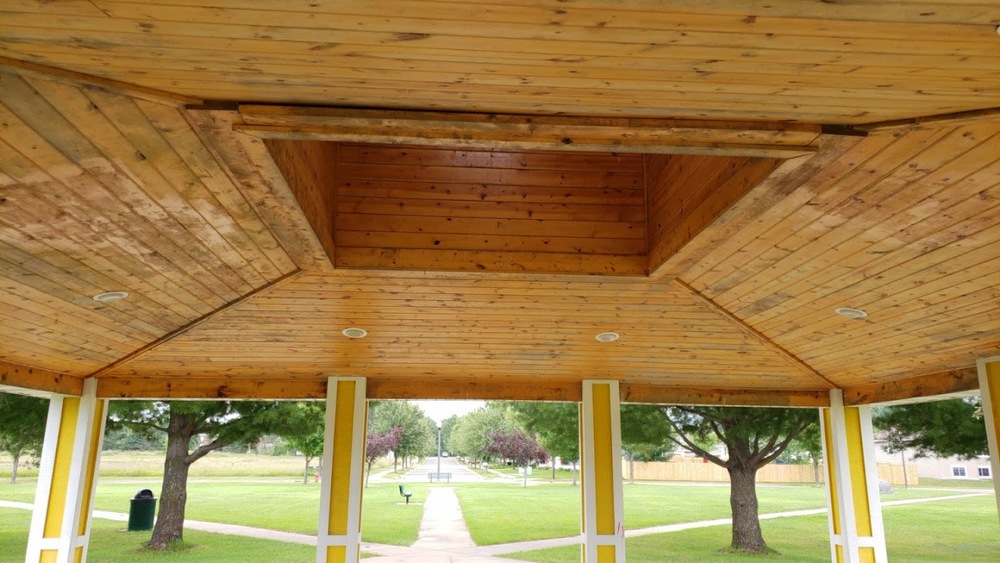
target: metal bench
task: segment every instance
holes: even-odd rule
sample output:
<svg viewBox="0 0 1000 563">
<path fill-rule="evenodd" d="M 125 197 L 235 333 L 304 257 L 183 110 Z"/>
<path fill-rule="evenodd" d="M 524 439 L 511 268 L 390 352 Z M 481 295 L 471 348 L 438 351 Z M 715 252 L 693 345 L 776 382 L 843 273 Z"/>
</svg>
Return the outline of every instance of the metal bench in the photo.
<svg viewBox="0 0 1000 563">
<path fill-rule="evenodd" d="M 434 482 L 435 481 L 439 482 L 443 479 L 450 483 L 450 480 L 453 474 L 449 472 L 435 473 L 433 472 L 428 474 L 430 482 Z"/>
<path fill-rule="evenodd" d="M 406 501 L 406 504 L 408 504 L 411 497 L 413 493 L 405 490 L 404 485 L 400 484 L 399 489 L 400 495 L 404 497 Z"/>
</svg>

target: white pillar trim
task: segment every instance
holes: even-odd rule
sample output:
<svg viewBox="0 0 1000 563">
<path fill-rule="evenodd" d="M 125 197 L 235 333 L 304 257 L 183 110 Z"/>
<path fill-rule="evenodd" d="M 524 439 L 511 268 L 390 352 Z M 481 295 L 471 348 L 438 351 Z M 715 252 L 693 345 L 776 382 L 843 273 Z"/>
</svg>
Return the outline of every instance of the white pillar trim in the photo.
<svg viewBox="0 0 1000 563">
<path fill-rule="evenodd" d="M 364 456 L 365 452 L 366 412 L 366 378 L 346 377 L 328 377 L 325 418 L 324 447 L 322 456 L 320 514 L 317 538 L 317 562 L 325 562 L 327 558 L 327 546 L 346 546 L 346 559 L 350 561 L 360 559 L 361 535 L 360 517 L 361 513 Z M 352 462 L 350 470 L 350 488 L 348 506 L 347 534 L 337 535 L 326 533 L 329 529 L 333 462 L 333 454 L 335 443 L 336 406 L 338 401 L 338 385 L 339 381 L 351 381 L 355 383 L 354 409 L 351 433 L 351 450 Z"/>
<path fill-rule="evenodd" d="M 106 400 L 96 398 L 97 379 L 87 378 L 84 383 L 75 425 L 69 472 L 66 485 L 66 496 L 60 535 L 56 538 L 44 538 L 45 522 L 47 518 L 60 431 L 63 425 L 62 414 L 65 401 L 69 396 L 53 394 L 50 399 L 37 485 L 26 556 L 26 561 L 38 561 L 42 551 L 56 550 L 56 561 L 74 561 L 76 548 L 82 548 L 82 559 L 86 561 L 92 519 L 93 503 L 98 475 L 101 449 L 106 419 L 106 408 L 95 430 L 95 417 L 99 406 L 106 407 Z M 97 450 L 89 499 L 84 499 L 89 459 L 91 454 L 91 438 L 96 429 L 98 438 L 94 446 Z M 81 518 L 87 519 L 83 534 L 78 534 Z M 86 500 L 88 508 L 87 514 L 81 514 Z"/>
<path fill-rule="evenodd" d="M 987 368 L 987 364 L 1000 363 L 1000 355 L 978 359 L 977 368 L 983 417 L 983 421 L 986 428 L 988 447 L 988 452 L 990 456 L 991 476 L 993 481 L 997 499 L 998 512 L 1000 512 L 1000 439 L 997 435 L 997 418 L 1000 414 L 1000 405 L 994 405 L 991 396 Z M 999 379 L 995 384 L 1000 385 Z"/>
<path fill-rule="evenodd" d="M 859 406 L 861 440 L 870 520 L 873 535 L 862 537 L 858 534 L 849 456 L 845 411 L 842 390 L 833 388 L 830 392 L 830 428 L 826 428 L 825 422 L 821 416 L 821 426 L 824 438 L 823 443 L 824 458 L 832 461 L 832 469 L 836 485 L 835 489 L 828 482 L 828 524 L 831 543 L 831 561 L 837 561 L 836 546 L 841 546 L 845 563 L 858 562 L 859 548 L 865 547 L 874 548 L 876 562 L 883 563 L 887 561 L 884 528 L 879 497 L 877 467 L 875 462 L 874 439 L 870 406 Z M 836 535 L 832 501 L 835 497 L 839 511 L 841 533 Z M 828 431 L 834 452 L 828 451 L 825 435 Z"/>
<path fill-rule="evenodd" d="M 620 461 L 612 462 L 612 469 L 614 493 L 613 506 L 616 535 L 597 534 L 596 482 L 594 479 L 596 464 L 594 453 L 594 438 L 593 384 L 608 385 L 610 393 L 610 414 L 612 450 L 614 456 L 621 455 L 620 401 L 619 382 L 615 380 L 584 380 L 582 391 L 583 408 L 581 414 L 582 432 L 584 443 L 581 448 L 582 456 L 584 496 L 585 529 L 582 534 L 586 553 L 586 561 L 591 562 L 597 561 L 597 546 L 602 545 L 615 545 L 616 561 L 624 563 L 625 559 L 622 470 Z"/>
</svg>

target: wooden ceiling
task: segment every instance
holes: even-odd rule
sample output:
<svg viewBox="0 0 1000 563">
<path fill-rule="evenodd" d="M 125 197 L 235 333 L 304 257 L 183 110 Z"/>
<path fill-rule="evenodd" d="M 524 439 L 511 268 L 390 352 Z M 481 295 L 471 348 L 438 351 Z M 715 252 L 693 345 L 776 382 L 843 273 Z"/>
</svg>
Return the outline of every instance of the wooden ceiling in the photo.
<svg viewBox="0 0 1000 563">
<path fill-rule="evenodd" d="M 151 3 L 29 0 L 0 4 L 0 385 L 77 392 L 84 377 L 99 377 L 101 395 L 117 397 L 319 397 L 329 375 L 366 375 L 373 397 L 579 399 L 581 378 L 619 378 L 626 400 L 811 406 L 824 404 L 830 388 L 843 388 L 850 403 L 874 402 L 974 389 L 976 358 L 1000 354 L 1000 40 L 1000 5 L 969 2 L 871 2 L 848 5 L 791 1 L 607 2 L 256 2 Z M 91 299 L 103 291 L 128 291 L 129 298 L 108 304 Z M 833 313 L 839 306 L 865 309 L 867 319 L 850 320 Z M 352 341 L 340 333 L 345 327 L 365 327 L 369 337 Z M 604 330 L 622 335 L 615 343 L 594 340 Z"/>
</svg>

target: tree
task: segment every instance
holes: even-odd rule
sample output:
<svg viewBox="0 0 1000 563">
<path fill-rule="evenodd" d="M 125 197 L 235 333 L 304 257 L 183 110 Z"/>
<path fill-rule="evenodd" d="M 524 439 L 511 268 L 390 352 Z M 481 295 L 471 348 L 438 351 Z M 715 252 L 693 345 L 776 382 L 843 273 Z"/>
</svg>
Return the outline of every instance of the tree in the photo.
<svg viewBox="0 0 1000 563">
<path fill-rule="evenodd" d="M 365 456 L 367 469 L 365 483 L 365 487 L 368 488 L 368 482 L 374 462 L 397 448 L 402 432 L 402 428 L 398 426 L 394 426 L 389 432 L 378 432 L 372 431 L 367 433 Z"/>
<path fill-rule="evenodd" d="M 19 466 L 26 455 L 37 458 L 43 445 L 48 409 L 48 400 L 23 395 L 0 393 L 0 450 L 8 452 L 12 458 L 11 484 L 15 484 Z"/>
<path fill-rule="evenodd" d="M 555 456 L 573 463 L 573 485 L 576 485 L 576 464 L 579 459 L 579 427 L 578 422 L 579 408 L 577 403 L 551 402 L 516 402 L 511 404 L 514 420 L 528 432 L 537 436 L 539 442 L 552 456 L 552 478 L 555 479 Z"/>
<path fill-rule="evenodd" d="M 882 436 L 886 441 L 886 449 L 892 453 L 909 449 L 914 451 L 914 457 L 925 457 L 933 455 L 943 457 L 956 456 L 967 459 L 988 453 L 986 429 L 982 416 L 980 397 L 962 398 L 876 408 L 873 414 L 873 426 L 880 430 Z"/>
<path fill-rule="evenodd" d="M 492 434 L 496 431 L 512 431 L 515 427 L 506 404 L 502 402 L 489 402 L 484 406 L 460 418 L 450 437 L 449 450 L 472 459 L 474 465 L 487 459 L 490 454 L 487 450 L 491 440 Z"/>
<path fill-rule="evenodd" d="M 141 402 L 129 401 L 114 401 L 111 405 L 109 423 L 112 427 L 124 425 L 148 436 L 162 431 L 167 437 L 167 443 L 160 500 L 160 509 L 149 544 L 152 549 L 162 550 L 172 543 L 182 540 L 186 501 L 186 487 L 190 466 L 204 456 L 229 444 L 249 444 L 268 432 L 293 433 L 289 426 L 302 421 L 292 413 L 295 403 L 267 402 L 208 401 Z M 208 441 L 191 449 L 192 440 L 201 435 L 207 436 Z"/>
<path fill-rule="evenodd" d="M 629 481 L 634 483 L 634 460 L 651 461 L 664 458 L 673 449 L 669 437 L 672 432 L 672 428 L 664 418 L 659 407 L 652 405 L 629 404 L 620 406 L 621 435 L 622 447 L 627 456 L 629 463 Z"/>
<path fill-rule="evenodd" d="M 398 460 L 402 460 L 405 469 L 408 457 L 424 455 L 435 443 L 435 431 L 430 430 L 437 427 L 416 405 L 407 401 L 392 400 L 373 403 L 370 408 L 373 420 L 369 431 L 385 433 L 389 432 L 396 427 L 400 427 L 399 439 L 394 450 L 394 469 Z"/>
<path fill-rule="evenodd" d="M 281 436 L 295 450 L 302 453 L 305 459 L 304 463 L 303 484 L 308 484 L 309 468 L 313 460 L 322 457 L 325 439 L 325 402 L 298 402 L 291 414 L 297 418 L 296 422 L 290 426 L 291 434 Z"/>
<path fill-rule="evenodd" d="M 728 471 L 731 483 L 732 539 L 730 550 L 738 552 L 761 553 L 770 551 L 763 538 L 758 517 L 758 502 L 756 492 L 756 473 L 759 468 L 773 461 L 807 428 L 818 423 L 816 411 L 812 409 L 785 409 L 771 408 L 674 406 L 660 408 L 674 432 L 670 440 Z M 728 449 L 728 460 L 714 454 L 697 444 L 714 436 Z"/>
<path fill-rule="evenodd" d="M 487 447 L 487 451 L 494 453 L 510 461 L 516 466 L 524 469 L 524 486 L 527 487 L 528 468 L 532 462 L 546 463 L 549 454 L 541 447 L 533 436 L 529 436 L 519 429 L 508 432 L 496 431 L 491 435 L 490 443 Z"/>
<path fill-rule="evenodd" d="M 796 437 L 778 459 L 787 463 L 799 464 L 804 463 L 811 463 L 813 467 L 814 481 L 816 485 L 820 485 L 820 471 L 819 464 L 823 456 L 823 447 L 819 424 L 809 426 Z"/>
</svg>

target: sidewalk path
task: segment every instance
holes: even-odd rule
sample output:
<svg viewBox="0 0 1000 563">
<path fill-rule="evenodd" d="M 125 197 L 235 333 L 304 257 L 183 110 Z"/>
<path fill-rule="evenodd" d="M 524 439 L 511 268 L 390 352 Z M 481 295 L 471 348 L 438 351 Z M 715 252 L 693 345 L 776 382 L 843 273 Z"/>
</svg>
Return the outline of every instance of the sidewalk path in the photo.
<svg viewBox="0 0 1000 563">
<path fill-rule="evenodd" d="M 425 512 L 417 542 L 408 547 L 362 542 L 362 550 L 379 556 L 365 559 L 366 563 L 474 563 L 512 562 L 516 560 L 498 558 L 497 555 L 531 550 L 581 544 L 581 536 L 575 536 L 478 547 L 473 543 L 461 515 L 461 510 L 452 488 L 434 488 L 428 495 L 424 505 Z M 211 532 L 311 545 L 316 545 L 316 536 L 252 527 L 190 520 L 185 520 L 185 528 Z M 651 527 L 626 531 L 626 538 L 674 532 L 691 529 L 732 524 L 730 519 L 724 518 Z M 880 506 L 887 507 L 991 495 L 992 490 L 946 496 L 882 502 Z M 779 518 L 826 514 L 827 508 L 760 514 L 760 520 Z M 94 510 L 94 517 L 125 522 L 129 519 L 127 514 Z M 33 505 L 29 503 L 0 500 L 0 508 L 33 510 Z"/>
</svg>

